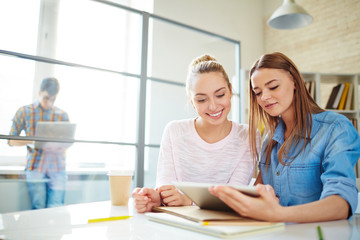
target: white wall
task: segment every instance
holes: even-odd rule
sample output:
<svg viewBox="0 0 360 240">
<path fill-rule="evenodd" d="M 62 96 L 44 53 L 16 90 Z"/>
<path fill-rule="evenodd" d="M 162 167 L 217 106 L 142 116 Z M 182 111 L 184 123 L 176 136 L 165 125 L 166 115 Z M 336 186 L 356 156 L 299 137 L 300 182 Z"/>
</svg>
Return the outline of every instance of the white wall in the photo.
<svg viewBox="0 0 360 240">
<path fill-rule="evenodd" d="M 241 68 L 250 68 L 254 61 L 264 52 L 263 17 L 263 10 L 264 0 L 154 0 L 154 14 L 196 27 L 215 33 L 237 40 L 241 41 Z"/>
</svg>

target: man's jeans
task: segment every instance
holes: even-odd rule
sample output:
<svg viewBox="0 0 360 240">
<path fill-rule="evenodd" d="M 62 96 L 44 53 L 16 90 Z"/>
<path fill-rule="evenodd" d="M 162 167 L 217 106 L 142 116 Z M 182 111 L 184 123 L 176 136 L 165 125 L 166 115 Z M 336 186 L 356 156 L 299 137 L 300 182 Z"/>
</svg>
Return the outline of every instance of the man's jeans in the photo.
<svg viewBox="0 0 360 240">
<path fill-rule="evenodd" d="M 31 201 L 32 209 L 46 208 L 64 205 L 65 192 L 66 178 L 66 171 L 56 172 L 46 172 L 30 171 L 26 171 L 26 175 L 27 183 Z"/>
</svg>

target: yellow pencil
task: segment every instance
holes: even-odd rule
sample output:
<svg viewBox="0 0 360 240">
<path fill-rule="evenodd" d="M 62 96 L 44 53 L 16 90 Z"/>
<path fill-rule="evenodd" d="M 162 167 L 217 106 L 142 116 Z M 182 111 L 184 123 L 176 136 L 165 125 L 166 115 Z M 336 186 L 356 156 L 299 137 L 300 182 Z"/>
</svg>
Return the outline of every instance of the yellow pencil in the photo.
<svg viewBox="0 0 360 240">
<path fill-rule="evenodd" d="M 130 218 L 132 216 L 116 216 L 116 217 L 100 218 L 94 219 L 90 219 L 89 218 L 88 223 L 92 223 L 101 222 L 107 221 L 122 220 Z"/>
</svg>

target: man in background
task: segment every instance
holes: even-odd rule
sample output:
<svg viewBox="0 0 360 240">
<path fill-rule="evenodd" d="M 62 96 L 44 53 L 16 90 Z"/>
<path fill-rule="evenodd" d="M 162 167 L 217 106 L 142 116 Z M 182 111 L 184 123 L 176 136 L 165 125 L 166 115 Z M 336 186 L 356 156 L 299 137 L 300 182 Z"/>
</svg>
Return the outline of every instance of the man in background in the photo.
<svg viewBox="0 0 360 240">
<path fill-rule="evenodd" d="M 60 206 L 64 204 L 66 179 L 65 162 L 65 149 L 55 151 L 43 149 L 36 149 L 34 146 L 34 141 L 12 140 L 7 143 L 11 146 L 27 146 L 27 161 L 25 171 L 29 193 L 31 201 L 32 209 L 46 208 L 51 207 Z M 55 78 L 45 78 L 41 84 L 38 99 L 32 104 L 20 107 L 12 120 L 12 125 L 10 135 L 14 135 L 19 136 L 22 131 L 25 131 L 26 136 L 35 136 L 35 131 L 37 123 L 41 121 L 69 121 L 68 114 L 62 110 L 54 106 L 55 101 L 59 90 L 59 81 Z"/>
</svg>

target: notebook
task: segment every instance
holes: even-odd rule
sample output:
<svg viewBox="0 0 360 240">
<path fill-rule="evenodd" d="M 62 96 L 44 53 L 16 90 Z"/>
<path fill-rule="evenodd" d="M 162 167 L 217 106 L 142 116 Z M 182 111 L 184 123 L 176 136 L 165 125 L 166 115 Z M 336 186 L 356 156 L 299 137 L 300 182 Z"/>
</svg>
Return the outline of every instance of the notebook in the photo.
<svg viewBox="0 0 360 240">
<path fill-rule="evenodd" d="M 174 182 L 173 184 L 179 189 L 198 206 L 203 209 L 219 210 L 224 211 L 234 211 L 217 197 L 211 194 L 208 190 L 209 187 L 219 184 L 198 183 L 192 182 Z M 256 191 L 254 186 L 240 186 L 226 185 L 236 189 L 241 192 L 250 196 L 256 197 L 259 195 Z"/>
<path fill-rule="evenodd" d="M 60 147 L 65 147 L 65 148 L 70 146 L 74 143 L 70 140 L 73 140 L 75 135 L 76 124 L 68 122 L 62 121 L 53 122 L 49 121 L 44 121 L 42 122 L 38 122 L 36 126 L 35 133 L 35 137 L 47 138 L 54 139 L 61 139 L 64 141 L 62 142 L 40 141 L 35 141 L 35 148 L 41 149 L 49 147 L 55 148 Z"/>
<path fill-rule="evenodd" d="M 207 218 L 205 214 L 200 213 L 198 214 L 203 215 L 203 219 L 207 219 L 210 221 L 193 221 L 183 217 L 163 212 L 164 213 L 159 213 L 149 212 L 144 214 L 148 220 L 177 227 L 198 232 L 218 237 L 225 238 L 246 236 L 250 235 L 259 234 L 267 232 L 276 231 L 284 229 L 285 223 L 278 223 L 262 222 L 254 220 L 243 218 L 239 216 L 237 217 L 242 218 L 237 220 L 230 218 L 232 219 L 228 221 L 224 220 L 216 220 L 212 221 Z M 186 207 L 177 207 L 180 208 L 188 208 L 195 207 L 194 209 L 195 211 L 196 206 L 190 206 Z M 209 215 L 213 216 L 209 218 L 214 218 L 214 211 Z M 198 208 L 197 210 L 201 212 L 205 210 Z M 227 212 L 220 212 L 220 215 Z"/>
</svg>

